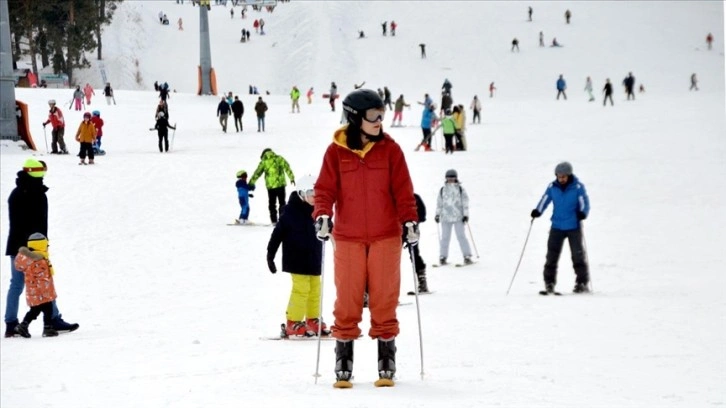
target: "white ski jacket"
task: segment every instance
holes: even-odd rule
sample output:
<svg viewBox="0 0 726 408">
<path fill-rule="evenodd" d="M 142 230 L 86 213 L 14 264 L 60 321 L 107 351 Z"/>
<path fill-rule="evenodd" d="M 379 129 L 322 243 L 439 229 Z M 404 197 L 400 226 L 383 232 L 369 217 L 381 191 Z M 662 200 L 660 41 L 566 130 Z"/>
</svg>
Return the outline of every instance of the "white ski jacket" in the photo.
<svg viewBox="0 0 726 408">
<path fill-rule="evenodd" d="M 436 215 L 439 216 L 440 222 L 448 222 L 450 223 L 461 222 L 464 216 L 469 216 L 469 199 L 466 191 L 459 182 L 454 183 L 447 183 L 441 188 L 437 197 Z"/>
</svg>

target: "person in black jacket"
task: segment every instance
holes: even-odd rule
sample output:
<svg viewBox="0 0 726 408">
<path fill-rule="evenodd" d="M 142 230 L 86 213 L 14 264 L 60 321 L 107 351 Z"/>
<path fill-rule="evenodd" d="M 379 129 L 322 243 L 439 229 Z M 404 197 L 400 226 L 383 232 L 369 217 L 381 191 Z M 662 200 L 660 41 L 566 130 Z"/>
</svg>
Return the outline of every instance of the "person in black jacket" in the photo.
<svg viewBox="0 0 726 408">
<path fill-rule="evenodd" d="M 612 85 L 609 79 L 610 78 L 608 78 L 605 85 L 603 89 L 603 93 L 605 94 L 603 102 L 603 106 L 606 106 L 606 103 L 608 99 L 610 100 L 611 104 L 611 106 L 615 106 L 614 105 L 612 97 L 613 90 Z"/>
<path fill-rule="evenodd" d="M 278 271 L 274 261 L 278 248 L 282 243 L 282 270 L 292 275 L 292 288 L 286 312 L 285 336 L 310 336 L 317 335 L 319 328 L 322 335 L 329 335 L 330 333 L 320 315 L 320 296 L 322 261 L 322 241 L 317 239 L 314 221 L 312 217 L 314 198 L 314 176 L 306 175 L 296 182 L 296 191 L 292 192 L 282 214 L 271 235 L 267 248 L 268 269 L 274 274 Z"/>
<path fill-rule="evenodd" d="M 242 119 L 244 112 L 244 106 L 242 102 L 237 95 L 235 96 L 234 101 L 231 106 L 232 111 L 234 116 L 234 120 L 236 131 L 239 132 L 243 130 Z"/>
<path fill-rule="evenodd" d="M 217 109 L 217 117 L 219 117 L 219 121 L 223 131 L 226 133 L 228 117 L 231 110 L 230 106 L 226 99 L 227 98 L 222 97 Z"/>
<path fill-rule="evenodd" d="M 412 247 L 413 251 L 413 257 L 411 260 L 414 264 L 418 280 L 418 293 L 429 293 L 426 275 L 426 265 L 421 256 L 420 255 L 420 239 L 417 244 Z M 426 220 L 426 208 L 424 203 L 420 196 L 414 193 L 414 197 L 416 202 L 419 224 Z M 403 235 L 405 236 L 407 232 L 404 230 Z M 408 247 L 408 244 L 404 244 L 405 247 Z M 403 242 L 406 242 L 404 238 Z"/>
<path fill-rule="evenodd" d="M 10 272 L 11 278 L 6 301 L 6 307 L 4 319 L 6 324 L 5 337 L 14 337 L 19 334 L 16 329 L 19 323 L 18 318 L 19 299 L 25 287 L 24 274 L 15 268 L 15 258 L 20 247 L 26 246 L 30 235 L 37 232 L 47 236 L 48 224 L 48 203 L 46 194 L 48 187 L 43 184 L 43 179 L 47 169 L 45 162 L 31 158 L 26 160 L 21 171 L 17 172 L 16 187 L 11 193 L 8 199 L 9 230 L 6 255 L 10 256 Z M 56 331 L 70 332 L 79 328 L 78 324 L 69 324 L 63 320 L 54 300 L 52 304 L 53 309 L 51 324 Z"/>
<path fill-rule="evenodd" d="M 629 72 L 628 76 L 623 80 L 623 84 L 625 87 L 627 97 L 627 101 L 631 99 L 635 100 L 634 90 L 635 80 L 634 76 L 633 76 L 632 72 Z"/>
<path fill-rule="evenodd" d="M 175 127 L 171 126 L 165 116 L 164 112 L 159 112 L 158 117 L 156 121 L 155 127 L 149 130 L 158 130 L 158 146 L 160 152 L 169 151 L 168 128 L 175 129 Z M 162 141 L 164 145 L 162 149 Z"/>
</svg>

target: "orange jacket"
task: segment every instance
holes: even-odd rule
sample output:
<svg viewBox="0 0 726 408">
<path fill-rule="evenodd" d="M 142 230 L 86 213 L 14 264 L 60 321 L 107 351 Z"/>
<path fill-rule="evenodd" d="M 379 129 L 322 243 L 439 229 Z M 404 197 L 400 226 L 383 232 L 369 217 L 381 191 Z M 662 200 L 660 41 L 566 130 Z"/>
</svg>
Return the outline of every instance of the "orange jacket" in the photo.
<svg viewBox="0 0 726 408">
<path fill-rule="evenodd" d="M 418 221 L 412 183 L 407 165 L 401 147 L 385 132 L 383 140 L 366 145 L 361 151 L 352 151 L 346 146 L 345 126 L 335 131 L 333 143 L 329 145 L 324 156 L 322 168 L 315 184 L 315 206 L 313 218 L 323 215 L 333 216 L 333 205 L 336 211 L 332 233 L 335 239 L 364 242 L 371 242 L 395 236 L 401 236 L 403 223 L 407 221 Z"/>
<path fill-rule="evenodd" d="M 83 121 L 79 126 L 78 130 L 76 134 L 76 140 L 82 143 L 93 143 L 96 138 L 96 129 L 94 124 L 90 121 Z"/>
<path fill-rule="evenodd" d="M 33 252 L 25 247 L 21 247 L 18 254 L 15 259 L 15 268 L 19 271 L 24 273 L 25 277 L 25 287 L 27 304 L 31 307 L 53 301 L 57 298 L 53 280 L 50 272 L 49 261 L 40 254 Z"/>
</svg>

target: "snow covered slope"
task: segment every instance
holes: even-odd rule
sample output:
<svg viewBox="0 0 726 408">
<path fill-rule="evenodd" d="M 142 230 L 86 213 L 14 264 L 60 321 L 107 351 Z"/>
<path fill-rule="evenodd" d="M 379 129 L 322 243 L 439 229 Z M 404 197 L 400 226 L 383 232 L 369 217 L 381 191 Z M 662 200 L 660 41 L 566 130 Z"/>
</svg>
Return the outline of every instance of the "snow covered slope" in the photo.
<svg viewBox="0 0 726 408">
<path fill-rule="evenodd" d="M 93 166 L 78 166 L 76 156 L 47 156 L 51 247 L 59 305 L 65 319 L 82 324 L 79 332 L 43 339 L 39 320 L 31 325 L 32 339 L 0 339 L 0 407 L 213 407 L 313 405 L 323 407 L 705 407 L 726 405 L 725 263 L 726 125 L 724 96 L 723 3 L 710 2 L 534 2 L 534 23 L 526 22 L 526 2 L 293 2 L 279 5 L 273 14 L 264 13 L 267 35 L 239 44 L 240 19 L 221 6 L 212 6 L 212 52 L 221 90 L 239 93 L 247 108 L 244 133 L 222 133 L 215 116 L 218 98 L 194 96 L 198 58 L 194 8 L 188 3 L 126 1 L 106 34 L 106 69 L 119 105 L 108 105 L 98 96 L 89 108 L 102 110 L 106 154 Z M 470 224 L 480 259 L 468 268 L 429 268 L 429 285 L 437 294 L 421 299 L 425 375 L 422 381 L 415 305 L 400 306 L 396 388 L 376 390 L 376 347 L 367 337 L 356 342 L 354 390 L 333 390 L 333 342 L 322 343 L 319 384 L 314 385 L 316 343 L 263 341 L 258 338 L 275 334 L 284 318 L 291 281 L 286 273 L 269 274 L 264 256 L 271 229 L 226 226 L 239 212 L 234 185 L 236 170 L 254 171 L 263 148 L 270 147 L 288 159 L 297 176 L 318 172 L 321 156 L 341 118 L 319 96 L 299 114 L 289 114 L 289 88 L 314 86 L 320 96 L 334 80 L 344 94 L 363 79 L 374 88 L 386 85 L 412 102 L 429 93 L 436 97 L 446 76 L 454 83 L 454 100 L 467 106 L 475 93 L 484 97 L 482 125 L 468 125 L 469 151 L 453 154 L 412 152 L 420 137 L 420 106 L 404 111 L 405 128 L 386 128 L 404 148 L 416 189 L 432 212 L 446 169 L 456 168 L 471 198 Z M 588 296 L 540 297 L 549 214 L 535 221 L 510 296 L 505 296 L 530 226 L 530 214 L 560 160 L 570 160 L 589 193 L 593 209 L 584 226 L 595 294 Z M 65 104 L 68 145 L 77 152 L 73 137 L 82 113 L 68 110 L 68 90 L 18 89 L 18 99 L 28 102 L 32 135 L 44 153 L 43 122 L 50 97 Z M 167 81 L 178 91 L 170 100 L 171 121 L 178 125 L 172 154 L 159 154 L 152 126 L 157 95 L 149 90 L 154 80 Z M 7 245 L 7 197 L 14 186 L 15 174 L 29 154 L 12 143 L 0 143 L 0 249 Z M 244 93 L 249 83 L 270 91 L 266 133 L 257 133 L 251 107 L 256 98 Z M 608 76 L 616 84 L 615 107 L 588 102 L 582 87 L 589 74 L 599 90 Z M 334 298 L 332 248 L 327 245 L 323 315 L 330 325 Z M 422 225 L 421 249 L 428 264 L 438 257 L 436 225 L 430 220 Z M 619 83 L 630 70 L 647 90 L 627 103 Z M 562 256 L 558 288 L 569 295 L 574 278 L 566 249 Z M 252 201 L 251 220 L 266 222 L 266 192 L 260 191 Z M 4 315 L 9 276 L 8 258 L 0 261 L 0 311 Z M 555 101 L 554 81 L 560 73 L 570 82 L 568 101 Z M 565 44 L 562 49 L 537 48 L 538 31 Z M 393 19 L 400 25 L 396 38 L 380 36 L 380 22 Z M 402 291 L 412 290 L 413 280 L 409 261 L 402 259 Z M 697 72 L 701 91 L 688 92 L 688 77 Z M 163 8 L 173 25 L 160 27 L 156 16 Z M 491 80 L 500 88 L 495 99 L 484 96 Z M 715 34 L 715 50 L 705 51 L 705 34 Z M 79 79 L 101 85 L 97 69 Z M 519 37 L 521 53 L 509 52 L 512 37 Z M 418 43 L 427 42 L 428 59 L 420 59 Z M 565 26 L 563 12 L 572 9 L 573 23 Z M 456 242 L 451 243 L 451 259 L 461 257 Z M 369 329 L 369 312 L 364 312 L 362 330 Z M 175 30 L 179 15 L 186 31 Z M 357 40 L 359 28 L 370 38 Z"/>
</svg>

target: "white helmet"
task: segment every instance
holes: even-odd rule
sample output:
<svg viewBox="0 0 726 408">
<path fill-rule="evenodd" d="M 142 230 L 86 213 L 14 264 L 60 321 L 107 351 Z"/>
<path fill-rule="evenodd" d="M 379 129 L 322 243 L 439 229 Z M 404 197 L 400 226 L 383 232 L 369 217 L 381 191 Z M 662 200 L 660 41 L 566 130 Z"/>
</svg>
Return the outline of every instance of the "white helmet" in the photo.
<svg viewBox="0 0 726 408">
<path fill-rule="evenodd" d="M 314 186 L 316 181 L 315 177 L 309 174 L 307 174 L 302 177 L 296 181 L 296 191 L 300 197 L 300 198 L 304 200 L 308 197 L 314 197 Z"/>
<path fill-rule="evenodd" d="M 49 105 L 55 105 L 56 103 L 57 102 L 53 99 L 50 99 L 48 102 Z"/>
</svg>

